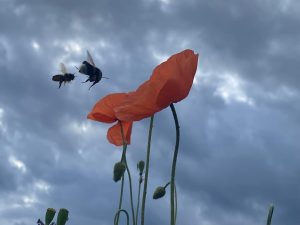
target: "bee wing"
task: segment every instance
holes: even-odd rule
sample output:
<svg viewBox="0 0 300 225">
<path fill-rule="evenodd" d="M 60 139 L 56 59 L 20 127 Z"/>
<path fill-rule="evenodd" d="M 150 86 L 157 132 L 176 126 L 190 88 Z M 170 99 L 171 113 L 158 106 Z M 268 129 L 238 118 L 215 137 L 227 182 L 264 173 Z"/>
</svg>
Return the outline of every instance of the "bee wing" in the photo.
<svg viewBox="0 0 300 225">
<path fill-rule="evenodd" d="M 65 65 L 62 63 L 60 63 L 60 68 L 62 73 L 64 74 L 68 73 L 67 72 Z"/>
<path fill-rule="evenodd" d="M 92 57 L 87 49 L 87 61 L 94 66 L 95 66 L 95 64 Z"/>
</svg>

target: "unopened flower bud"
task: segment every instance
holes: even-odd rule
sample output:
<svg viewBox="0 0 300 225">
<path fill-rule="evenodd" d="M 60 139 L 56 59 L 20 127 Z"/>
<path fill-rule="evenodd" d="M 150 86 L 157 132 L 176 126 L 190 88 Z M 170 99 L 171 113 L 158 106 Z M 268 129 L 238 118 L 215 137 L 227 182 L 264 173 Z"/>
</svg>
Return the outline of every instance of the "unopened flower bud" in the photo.
<svg viewBox="0 0 300 225">
<path fill-rule="evenodd" d="M 153 199 L 158 199 L 163 197 L 166 193 L 165 187 L 163 187 L 159 186 L 159 188 L 158 186 L 154 192 L 153 197 Z"/>
<path fill-rule="evenodd" d="M 45 225 L 49 225 L 52 221 L 55 215 L 56 211 L 56 210 L 52 208 L 48 208 L 46 212 L 45 219 Z"/>
<path fill-rule="evenodd" d="M 57 217 L 57 221 L 56 225 L 65 225 L 68 219 L 68 213 L 69 213 L 67 209 L 63 208 L 61 209 L 60 209 Z"/>
<path fill-rule="evenodd" d="M 139 170 L 140 171 L 140 175 L 142 175 L 144 170 L 145 164 L 146 163 L 142 160 L 138 162 L 137 167 Z"/>
<path fill-rule="evenodd" d="M 113 178 L 114 181 L 117 182 L 121 179 L 126 169 L 126 167 L 125 163 L 121 162 L 119 162 L 114 165 Z"/>
</svg>

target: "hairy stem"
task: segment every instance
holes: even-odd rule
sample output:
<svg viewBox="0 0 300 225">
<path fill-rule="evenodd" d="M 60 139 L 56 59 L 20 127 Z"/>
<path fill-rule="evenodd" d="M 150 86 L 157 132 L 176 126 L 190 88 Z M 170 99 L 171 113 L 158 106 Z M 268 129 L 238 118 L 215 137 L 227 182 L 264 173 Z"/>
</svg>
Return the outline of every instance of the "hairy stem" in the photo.
<svg viewBox="0 0 300 225">
<path fill-rule="evenodd" d="M 154 119 L 154 115 L 152 115 L 150 121 L 150 123 L 148 135 L 147 152 L 146 160 L 145 171 L 144 187 L 143 190 L 142 204 L 141 213 L 141 225 L 144 225 L 145 213 L 145 207 L 147 191 L 148 178 L 149 170 L 150 153 L 151 145 L 152 131 Z"/>
<path fill-rule="evenodd" d="M 139 180 L 138 194 L 137 206 L 136 211 L 136 224 L 138 224 L 138 217 L 139 209 L 140 199 L 141 187 L 141 183 Z M 141 180 L 141 177 L 140 178 Z"/>
<path fill-rule="evenodd" d="M 180 133 L 179 127 L 180 128 L 179 124 L 178 119 L 175 108 L 173 104 L 170 105 L 174 120 L 175 124 L 176 132 L 176 139 L 174 151 L 172 166 L 171 175 L 171 188 L 170 186 L 171 192 L 170 197 L 171 211 L 170 225 L 175 225 L 176 221 L 175 210 L 175 202 L 174 204 L 175 198 L 175 181 L 176 165 L 179 147 Z M 177 210 L 177 203 L 176 205 L 176 212 Z M 176 213 L 177 215 L 177 212 Z"/>
<path fill-rule="evenodd" d="M 123 173 L 121 184 L 121 188 L 119 202 L 118 210 L 121 210 L 122 206 L 123 193 L 124 187 L 124 175 Z M 122 154 L 121 161 L 123 161 L 123 159 L 126 153 L 127 145 L 124 140 L 123 138 L 123 149 Z M 118 225 L 119 221 L 119 212 L 116 219 L 116 225 Z M 121 126 L 122 128 L 122 125 Z"/>
<path fill-rule="evenodd" d="M 123 174 L 121 184 L 121 188 L 119 202 L 118 211 L 121 210 L 122 204 L 123 195 L 124 183 L 124 176 Z M 116 218 L 115 224 L 118 225 L 119 221 L 119 212 Z"/>
<path fill-rule="evenodd" d="M 124 212 L 126 216 L 127 225 L 129 225 L 129 215 L 127 211 L 123 209 L 119 209 L 116 213 L 114 219 L 114 225 L 115 225 L 119 222 L 117 221 L 121 212 Z"/>
<path fill-rule="evenodd" d="M 124 161 L 126 165 L 126 169 L 128 176 L 129 181 L 130 195 L 131 208 L 132 212 L 132 217 L 133 225 L 136 225 L 135 218 L 134 208 L 133 199 L 132 185 L 132 181 L 130 171 L 128 167 L 127 161 L 126 159 L 126 155 L 124 158 Z"/>
<path fill-rule="evenodd" d="M 131 176 L 130 171 L 128 167 L 127 161 L 126 158 L 126 152 L 123 152 L 122 156 L 122 160 L 123 160 L 126 166 L 126 170 L 128 175 L 129 182 L 130 196 L 131 207 L 132 213 L 132 217 L 133 225 L 136 225 L 135 220 L 134 206 L 133 201 L 132 184 Z M 124 134 L 122 122 L 120 120 L 119 123 L 120 121 L 121 133 L 123 142 L 123 146 L 127 146 L 127 143 L 126 143 Z"/>
<path fill-rule="evenodd" d="M 176 184 L 174 185 L 175 189 L 175 219 L 174 220 L 176 225 L 177 215 L 177 191 Z"/>
</svg>

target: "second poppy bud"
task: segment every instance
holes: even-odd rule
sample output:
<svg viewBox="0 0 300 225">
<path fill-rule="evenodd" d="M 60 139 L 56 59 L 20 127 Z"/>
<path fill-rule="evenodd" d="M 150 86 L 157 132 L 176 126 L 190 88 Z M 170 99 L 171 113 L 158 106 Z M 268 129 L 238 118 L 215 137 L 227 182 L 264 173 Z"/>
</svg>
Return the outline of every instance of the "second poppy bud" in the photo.
<svg viewBox="0 0 300 225">
<path fill-rule="evenodd" d="M 120 161 L 121 162 L 118 162 L 114 165 L 113 178 L 114 181 L 117 182 L 121 179 L 126 169 L 126 167 L 125 163 Z"/>
<path fill-rule="evenodd" d="M 140 177 L 142 175 L 144 170 L 145 164 L 146 163 L 142 160 L 138 162 L 137 167 L 140 173 Z"/>
<path fill-rule="evenodd" d="M 153 199 L 158 199 L 163 197 L 166 193 L 165 187 L 160 186 L 155 189 L 157 190 L 155 190 L 153 195 Z"/>
</svg>

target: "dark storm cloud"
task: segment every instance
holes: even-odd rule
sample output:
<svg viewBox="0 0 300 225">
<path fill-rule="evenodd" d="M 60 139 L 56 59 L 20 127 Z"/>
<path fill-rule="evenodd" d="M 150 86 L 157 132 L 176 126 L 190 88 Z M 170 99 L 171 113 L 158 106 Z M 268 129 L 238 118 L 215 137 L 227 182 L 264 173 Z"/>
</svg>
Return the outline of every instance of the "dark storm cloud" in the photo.
<svg viewBox="0 0 300 225">
<path fill-rule="evenodd" d="M 189 4 L 179 3 L 177 7 L 174 7 L 175 22 L 171 28 L 176 29 L 178 23 L 183 35 L 196 34 L 200 42 L 196 44 L 197 48 L 209 48 L 209 54 L 217 54 L 218 60 L 218 67 L 225 67 L 225 69 L 237 72 L 243 78 L 254 82 L 259 81 L 261 86 L 276 88 L 284 85 L 288 85 L 296 89 L 299 84 L 298 76 L 299 66 L 299 38 L 300 34 L 297 28 L 299 23 L 299 15 L 289 10 L 285 11 L 280 1 L 253 1 L 249 2 L 245 1 L 238 2 L 234 1 L 228 1 L 221 3 L 217 1 L 197 1 Z M 291 2 L 289 8 L 297 7 L 297 3 Z"/>
<path fill-rule="evenodd" d="M 299 206 L 299 184 L 297 180 L 299 156 L 298 150 L 299 92 L 299 4 L 292 1 L 145 1 L 42 1 L 32 0 L 27 2 L 17 1 L 0 1 L 0 52 L 1 56 L 0 109 L 0 195 L 3 200 L 0 206 L 0 224 L 30 225 L 43 214 L 46 207 L 66 207 L 71 211 L 69 224 L 110 224 L 118 202 L 119 185 L 112 182 L 112 164 L 120 159 L 121 150 L 109 145 L 105 137 L 108 125 L 88 122 L 85 117 L 97 100 L 108 93 L 134 90 L 142 82 L 147 79 L 156 65 L 170 55 L 188 47 L 200 53 L 197 80 L 188 98 L 176 105 L 181 126 L 181 146 L 178 162 L 177 182 L 179 193 L 179 211 L 178 224 L 235 224 L 264 224 L 268 205 L 275 203 L 274 224 L 298 225 L 300 220 L 296 211 Z M 170 110 L 166 109 L 155 117 L 149 187 L 149 200 L 155 187 L 168 183 L 175 133 Z M 59 72 L 58 64 L 63 61 L 71 73 L 86 57 L 85 49 L 90 49 L 96 63 L 111 80 L 103 80 L 88 92 L 88 85 L 80 84 L 86 78 L 79 74 L 73 82 L 58 90 L 58 84 L 51 82 L 51 76 Z M 137 161 L 144 158 L 149 119 L 134 124 L 132 143 L 128 150 L 128 159 L 131 168 L 135 168 Z M 168 198 L 158 201 L 149 201 L 146 218 L 148 224 L 168 224 Z M 137 185 L 137 172 L 133 169 L 134 181 Z M 125 198 L 125 204 L 129 207 L 129 199 Z"/>
<path fill-rule="evenodd" d="M 16 184 L 15 174 L 11 171 L 11 168 L 9 164 L 8 166 L 8 162 L 4 157 L 0 157 L 2 158 L 1 163 L 0 178 L 1 195 L 2 193 L 4 194 L 8 192 L 6 191 L 11 191 L 15 190 Z"/>
<path fill-rule="evenodd" d="M 238 108 L 237 113 L 244 113 L 243 118 L 234 117 L 235 123 L 228 121 L 228 117 L 224 115 L 216 114 L 217 122 L 220 124 L 215 131 L 216 136 L 210 137 L 211 141 L 206 145 L 201 145 L 202 149 L 196 149 L 201 152 L 206 150 L 209 154 L 204 158 L 197 157 L 198 161 L 191 157 L 184 161 L 189 167 L 185 166 L 179 171 L 182 176 L 182 181 L 188 190 L 196 195 L 198 194 L 200 199 L 208 205 L 217 203 L 218 210 L 246 214 L 245 216 L 254 215 L 262 210 L 263 206 L 268 205 L 268 203 L 273 202 L 278 206 L 280 212 L 284 206 L 292 204 L 298 204 L 298 198 L 293 200 L 287 197 L 284 188 L 291 187 L 291 192 L 297 193 L 299 189 L 299 184 L 295 183 L 296 174 L 298 173 L 297 165 L 298 159 L 296 148 L 287 148 L 288 144 L 283 141 L 286 137 L 273 131 L 281 128 L 279 127 L 286 121 L 282 120 L 282 115 L 275 116 L 271 118 L 281 121 L 276 125 L 268 124 L 270 128 L 266 130 L 250 118 L 246 121 L 244 121 L 246 111 Z M 264 119 L 267 123 L 271 123 L 264 114 L 263 118 L 254 118 L 260 122 Z M 211 130 L 208 124 L 203 124 L 207 130 Z M 227 121 L 223 121 L 223 116 L 227 117 Z M 238 132 L 242 129 L 242 135 Z M 290 166 L 286 167 L 288 161 Z M 238 127 L 231 124 L 238 124 Z M 252 126 L 246 124 L 250 122 Z M 227 112 L 222 111 L 222 114 Z"/>
</svg>

